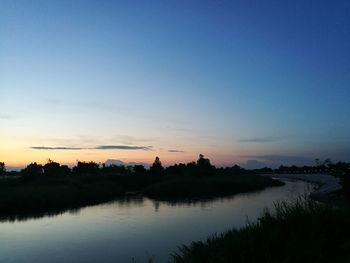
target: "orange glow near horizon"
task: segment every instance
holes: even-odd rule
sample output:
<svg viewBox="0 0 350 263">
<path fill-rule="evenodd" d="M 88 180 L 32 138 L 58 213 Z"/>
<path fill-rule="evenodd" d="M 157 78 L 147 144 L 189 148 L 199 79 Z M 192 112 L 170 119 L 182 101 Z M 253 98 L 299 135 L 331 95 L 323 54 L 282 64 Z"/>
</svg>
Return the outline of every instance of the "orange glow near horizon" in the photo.
<svg viewBox="0 0 350 263">
<path fill-rule="evenodd" d="M 206 151 L 176 152 L 171 152 L 163 150 L 151 150 L 147 151 L 143 150 L 99 150 L 95 149 L 73 150 L 37 150 L 28 148 L 16 147 L 7 147 L 0 150 L 0 161 L 5 162 L 5 165 L 11 167 L 22 167 L 34 162 L 44 164 L 49 159 L 53 160 L 62 164 L 75 165 L 77 161 L 93 161 L 99 163 L 103 163 L 110 159 L 120 160 L 127 163 L 130 162 L 140 162 L 149 164 L 153 163 L 156 156 L 159 156 L 164 166 L 171 165 L 175 163 L 185 163 L 197 160 L 200 152 L 210 159 L 213 164 L 218 166 L 237 163 L 238 159 L 226 155 L 206 154 Z"/>
</svg>

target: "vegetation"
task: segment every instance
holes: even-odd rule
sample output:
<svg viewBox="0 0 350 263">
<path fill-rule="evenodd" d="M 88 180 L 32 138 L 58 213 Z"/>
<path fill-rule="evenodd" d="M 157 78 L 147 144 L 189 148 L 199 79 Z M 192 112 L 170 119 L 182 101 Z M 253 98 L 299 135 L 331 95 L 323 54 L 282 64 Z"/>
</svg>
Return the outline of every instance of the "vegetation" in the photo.
<svg viewBox="0 0 350 263">
<path fill-rule="evenodd" d="M 256 223 L 249 223 L 242 229 L 233 229 L 218 235 L 212 235 L 205 241 L 193 242 L 189 245 L 183 245 L 172 255 L 173 261 L 178 263 L 187 262 L 219 262 L 261 262 L 283 262 L 287 263 L 302 262 L 340 262 L 350 262 L 350 164 L 342 162 L 334 164 L 328 159 L 323 162 L 317 159 L 316 166 L 307 168 L 303 167 L 281 167 L 274 171 L 276 173 L 280 172 L 297 173 L 307 172 L 312 173 L 326 172 L 340 178 L 343 184 L 343 190 L 327 197 L 328 205 L 307 199 L 299 199 L 291 203 L 281 202 L 276 204 L 276 212 L 265 211 Z M 328 204 L 336 204 L 336 207 Z"/>
<path fill-rule="evenodd" d="M 198 160 L 194 162 L 176 164 L 165 168 L 157 156 L 152 166 L 148 169 L 141 165 L 128 166 L 118 165 L 102 165 L 92 162 L 78 162 L 72 169 L 65 165 L 49 160 L 43 165 L 33 162 L 19 172 L 7 172 L 4 162 L 0 162 L 0 216 L 6 216 L 18 214 L 55 212 L 111 200 L 123 197 L 127 194 L 138 194 L 161 200 L 175 201 L 202 198 L 211 198 L 225 196 L 243 192 L 260 190 L 270 186 L 276 186 L 284 184 L 276 180 L 258 175 L 260 173 L 269 173 L 281 171 L 281 169 L 273 170 L 269 168 L 254 170 L 247 170 L 235 165 L 231 167 L 217 168 L 211 164 L 209 159 L 200 154 Z M 328 160 L 327 162 L 319 162 L 313 169 L 318 172 L 317 167 L 326 167 L 333 175 L 341 177 L 344 184 L 344 194 L 350 201 L 350 165 L 346 163 L 339 163 L 333 164 Z"/>
<path fill-rule="evenodd" d="M 310 262 L 350 262 L 350 216 L 347 210 L 334 209 L 328 206 L 309 200 L 300 200 L 300 199 L 291 204 L 283 202 L 276 204 L 276 211 L 274 214 L 266 210 L 257 223 L 250 223 L 245 227 L 241 229 L 234 229 L 219 235 L 214 235 L 210 237 L 204 242 L 201 241 L 181 246 L 177 252 L 172 255 L 174 262 L 180 263 L 183 262 L 217 263 L 226 262 L 257 262 L 261 263 L 266 262 L 275 263 Z"/>
<path fill-rule="evenodd" d="M 208 175 L 202 177 L 184 176 L 175 176 L 168 179 L 151 185 L 147 187 L 142 191 L 146 196 L 153 197 L 157 199 L 167 200 L 195 198 L 199 198 L 218 197 L 242 192 L 262 190 L 268 186 L 277 186 L 284 185 L 284 183 L 273 179 L 269 177 L 265 177 L 258 175 L 233 175 L 227 174 L 225 175 L 216 175 L 212 176 Z"/>
<path fill-rule="evenodd" d="M 6 173 L 5 167 L 5 163 L 4 162 L 0 162 L 0 175 L 5 175 Z"/>
<path fill-rule="evenodd" d="M 315 161 L 315 165 L 313 166 L 301 166 L 299 167 L 294 165 L 290 166 L 284 166 L 282 165 L 278 168 L 274 170 L 270 169 L 269 173 L 270 172 L 277 173 L 293 173 L 306 174 L 310 173 L 313 174 L 317 173 L 326 174 L 331 174 L 335 176 L 344 176 L 345 174 L 349 174 L 350 168 L 350 163 L 341 162 L 333 163 L 330 158 L 328 158 L 323 161 L 319 160 L 321 159 L 316 158 Z"/>
<path fill-rule="evenodd" d="M 136 194 L 147 196 L 155 199 L 178 200 L 197 198 L 210 198 L 263 189 L 269 186 L 275 186 L 284 184 L 270 178 L 257 175 L 238 166 L 226 168 L 217 168 L 211 164 L 210 160 L 201 155 L 197 161 L 186 164 L 178 164 L 165 168 L 162 165 L 158 156 L 149 170 L 141 165 L 130 166 L 126 167 L 121 165 L 102 165 L 92 162 L 82 162 L 78 161 L 76 166 L 71 169 L 67 166 L 50 160 L 44 165 L 32 163 L 18 173 L 6 173 L 4 164 L 2 170 L 7 176 L 0 178 L 0 217 L 6 217 L 21 214 L 56 212 L 124 197 L 125 195 Z"/>
</svg>

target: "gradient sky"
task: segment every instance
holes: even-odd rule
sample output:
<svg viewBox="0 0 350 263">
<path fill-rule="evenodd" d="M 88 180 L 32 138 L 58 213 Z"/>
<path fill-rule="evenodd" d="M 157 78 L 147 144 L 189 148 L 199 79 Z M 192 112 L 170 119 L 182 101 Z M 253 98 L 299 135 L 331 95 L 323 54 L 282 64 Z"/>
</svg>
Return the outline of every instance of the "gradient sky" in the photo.
<svg viewBox="0 0 350 263">
<path fill-rule="evenodd" d="M 142 1 L 12 1 L 0 0 L 0 160 L 11 166 L 19 166 L 34 161 L 42 163 L 48 158 L 64 163 L 73 163 L 77 160 L 103 162 L 107 159 L 150 162 L 158 155 L 165 164 L 195 160 L 200 152 L 217 165 L 243 164 L 249 160 L 270 165 L 289 164 L 311 164 L 316 157 L 350 162 L 350 1 L 323 1 Z"/>
</svg>

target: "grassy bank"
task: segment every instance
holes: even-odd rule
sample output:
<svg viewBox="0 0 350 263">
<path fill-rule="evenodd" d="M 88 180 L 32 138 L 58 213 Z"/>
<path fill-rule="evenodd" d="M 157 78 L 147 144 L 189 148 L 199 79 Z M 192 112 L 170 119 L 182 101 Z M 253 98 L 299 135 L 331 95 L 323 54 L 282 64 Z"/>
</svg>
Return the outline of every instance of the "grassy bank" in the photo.
<svg viewBox="0 0 350 263">
<path fill-rule="evenodd" d="M 325 205 L 318 204 L 309 200 L 299 200 L 292 204 L 282 203 L 276 204 L 276 215 L 266 211 L 256 223 L 252 223 L 241 229 L 233 229 L 222 234 L 209 237 L 205 242 L 194 242 L 187 246 L 183 245 L 173 256 L 173 260 L 178 263 L 183 262 L 214 262 L 218 263 L 225 262 L 262 262 L 279 263 L 306 262 L 310 263 L 315 262 L 350 262 L 350 218 L 348 210 L 335 209 Z"/>
<path fill-rule="evenodd" d="M 258 175 L 217 175 L 213 176 L 198 177 L 188 176 L 182 176 L 171 177 L 167 180 L 153 184 L 147 187 L 142 191 L 146 196 L 162 200 L 170 200 L 179 199 L 177 200 L 192 198 L 205 198 L 218 197 L 230 195 L 243 192 L 262 190 L 269 186 L 277 186 L 284 185 L 284 183 L 271 178 Z"/>
<path fill-rule="evenodd" d="M 21 180 L 21 178 L 8 180 L 0 180 L 0 217 L 5 218 L 10 216 L 60 212 L 69 209 L 73 209 L 88 205 L 109 201 L 118 198 L 122 198 L 129 192 L 136 192 L 148 197 L 159 200 L 188 199 L 196 197 L 203 197 L 210 198 L 242 192 L 246 192 L 263 189 L 269 186 L 281 185 L 282 183 L 267 177 L 263 177 L 256 175 L 219 175 L 195 177 L 193 176 L 129 176 L 107 175 L 77 175 L 75 176 L 64 176 L 48 178 L 40 177 L 30 181 Z"/>
</svg>

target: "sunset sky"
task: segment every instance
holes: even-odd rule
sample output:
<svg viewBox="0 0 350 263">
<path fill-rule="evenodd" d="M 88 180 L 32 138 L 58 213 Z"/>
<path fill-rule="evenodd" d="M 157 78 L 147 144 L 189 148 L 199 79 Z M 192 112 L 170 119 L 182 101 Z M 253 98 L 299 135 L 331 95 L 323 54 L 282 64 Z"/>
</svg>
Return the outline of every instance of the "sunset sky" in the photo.
<svg viewBox="0 0 350 263">
<path fill-rule="evenodd" d="M 109 159 L 151 163 L 157 155 L 164 164 L 196 160 L 200 152 L 218 166 L 240 164 L 276 166 L 282 164 L 313 164 L 315 158 L 331 158 L 335 161 L 350 161 L 350 0 L 326 1 L 233 1 L 32 1 L 0 0 L 0 160 L 13 167 L 25 165 L 33 161 L 44 163 L 49 158 L 59 162 L 72 164 L 77 160 L 103 162 Z"/>
</svg>

